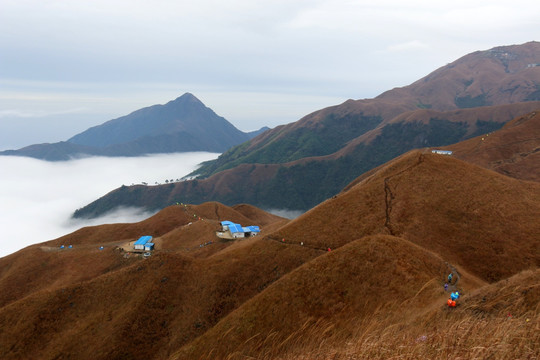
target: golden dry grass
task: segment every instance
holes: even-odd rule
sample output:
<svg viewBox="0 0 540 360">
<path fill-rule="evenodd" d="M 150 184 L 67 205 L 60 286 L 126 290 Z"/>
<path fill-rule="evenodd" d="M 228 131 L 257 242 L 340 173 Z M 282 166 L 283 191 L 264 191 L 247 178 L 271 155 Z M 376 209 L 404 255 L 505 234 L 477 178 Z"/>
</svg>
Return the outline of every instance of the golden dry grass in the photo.
<svg viewBox="0 0 540 360">
<path fill-rule="evenodd" d="M 532 359 L 538 356 L 539 330 L 540 196 L 540 184 L 513 179 L 452 158 L 413 151 L 371 172 L 340 194 L 290 222 L 245 204 L 230 208 L 218 203 L 171 206 L 141 223 L 88 227 L 49 242 L 32 246 L 0 260 L 0 359 L 284 359 L 372 359 L 455 358 Z M 222 219 L 263 226 L 263 235 L 240 241 L 218 241 L 214 234 Z M 158 236 L 161 249 L 150 258 L 128 257 L 114 247 L 144 235 Z M 447 309 L 444 279 L 452 268 L 460 272 L 458 287 L 463 296 L 457 309 Z M 74 250 L 58 251 L 59 244 L 74 244 Z M 96 248 L 102 242 L 107 246 L 102 252 Z M 199 247 L 212 239 L 213 245 Z"/>
<path fill-rule="evenodd" d="M 474 164 L 496 171 L 505 175 L 523 180 L 540 181 L 540 109 L 516 118 L 508 123 L 500 130 L 489 134 L 485 134 L 444 148 L 453 150 L 455 157 Z"/>
<path fill-rule="evenodd" d="M 362 319 L 354 318 L 333 322 L 327 318 L 309 319 L 283 339 L 275 329 L 265 337 L 255 334 L 238 347 L 230 349 L 226 354 L 221 353 L 214 347 L 209 349 L 207 354 L 192 358 L 203 359 L 250 359 L 309 360 L 401 359 L 537 359 L 540 354 L 540 270 L 525 271 L 507 280 L 483 287 L 462 298 L 457 309 L 450 309 L 440 302 L 422 309 L 410 307 L 410 302 L 406 301 L 379 307 Z M 259 350 L 255 356 L 246 350 L 246 346 L 250 343 Z M 403 311 L 393 311 L 397 305 Z"/>
</svg>

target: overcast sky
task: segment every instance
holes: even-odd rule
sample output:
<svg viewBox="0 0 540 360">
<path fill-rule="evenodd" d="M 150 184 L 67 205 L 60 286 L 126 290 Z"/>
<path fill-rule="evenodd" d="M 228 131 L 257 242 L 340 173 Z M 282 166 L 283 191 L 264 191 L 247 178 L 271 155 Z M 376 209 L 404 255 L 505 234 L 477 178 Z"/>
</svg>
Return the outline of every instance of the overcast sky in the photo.
<svg viewBox="0 0 540 360">
<path fill-rule="evenodd" d="M 90 127 L 150 105 L 165 103 L 187 92 L 192 93 L 216 112 L 244 131 L 292 122 L 315 110 L 340 103 L 348 99 L 372 98 L 393 87 L 405 86 L 438 68 L 468 53 L 503 45 L 519 44 L 540 39 L 540 1 L 460 0 L 449 1 L 403 0 L 354 1 L 334 0 L 279 0 L 265 1 L 243 0 L 202 0 L 192 1 L 170 0 L 0 0 L 0 149 L 16 148 L 31 144 L 64 140 Z"/>
</svg>

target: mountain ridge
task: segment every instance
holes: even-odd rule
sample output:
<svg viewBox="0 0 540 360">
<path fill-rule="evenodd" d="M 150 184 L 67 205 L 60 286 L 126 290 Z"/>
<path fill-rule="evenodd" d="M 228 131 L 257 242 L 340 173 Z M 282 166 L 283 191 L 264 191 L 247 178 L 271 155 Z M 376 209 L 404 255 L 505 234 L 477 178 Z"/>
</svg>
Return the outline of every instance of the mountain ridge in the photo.
<svg viewBox="0 0 540 360">
<path fill-rule="evenodd" d="M 122 204 L 126 206 L 144 207 L 153 204 L 148 209 L 154 210 L 159 208 L 160 203 L 170 204 L 179 201 L 195 203 L 201 199 L 207 200 L 218 199 L 225 203 L 240 203 L 247 197 L 261 200 L 265 195 L 272 201 L 267 208 L 282 208 L 294 203 L 301 204 L 302 199 L 298 194 L 309 193 L 309 186 L 317 186 L 319 196 L 313 199 L 321 202 L 337 194 L 348 185 L 340 173 L 356 165 L 359 174 L 371 171 L 369 166 L 358 167 L 361 161 L 369 165 L 378 165 L 370 160 L 370 152 L 366 151 L 354 161 L 345 151 L 349 147 L 358 147 L 353 141 L 335 154 L 317 157 L 305 158 L 283 164 L 240 164 L 235 168 L 223 170 L 208 178 L 180 182 L 168 187 L 146 187 L 142 185 L 126 186 L 116 189 L 75 212 L 75 217 L 96 217 L 105 209 L 109 209 L 107 204 Z M 530 159 L 534 162 L 536 155 L 535 149 L 540 145 L 540 112 L 533 112 L 520 118 L 526 119 L 517 123 L 513 130 L 515 134 L 508 137 L 531 137 L 526 151 L 534 152 Z M 393 146 L 399 137 L 395 135 L 402 127 L 386 128 L 384 135 L 374 139 L 367 138 L 370 142 L 362 146 L 384 154 L 387 148 Z M 538 172 L 534 172 L 536 165 L 527 170 L 529 162 L 515 162 L 513 167 L 506 170 L 506 175 L 528 180 L 538 179 Z M 521 104 L 512 104 L 493 108 L 487 112 L 487 118 L 499 114 L 520 114 L 524 108 Z M 498 147 L 505 148 L 509 146 L 504 142 L 507 137 L 503 134 L 512 128 L 503 127 L 495 132 L 491 131 L 491 141 L 500 137 L 503 141 Z M 465 118 L 470 117 L 474 125 L 475 112 L 468 109 L 451 112 L 457 120 L 465 111 Z M 325 177 L 319 182 L 315 183 L 310 179 L 319 177 L 324 168 L 318 165 L 324 162 L 332 163 L 323 173 Z M 466 156 L 467 152 L 459 151 L 455 156 L 471 162 L 475 162 L 473 154 Z M 339 190 L 334 193 L 323 188 L 329 183 L 334 185 L 337 181 L 341 181 Z M 409 126 L 409 130 L 422 134 L 423 124 L 413 123 L 414 127 Z M 482 142 L 482 135 L 469 140 L 475 144 Z M 525 109 L 536 108 L 536 103 L 526 104 Z M 278 188 L 281 195 L 277 197 L 266 195 L 274 193 Z M 496 170 L 484 162 L 478 162 L 479 165 Z M 451 150 L 453 145 L 436 147 Z M 503 157 L 504 153 L 496 153 L 506 161 L 511 159 Z M 280 174 L 287 179 L 278 181 Z M 390 158 L 394 152 L 384 155 Z M 287 202 L 283 202 L 283 198 L 288 198 Z M 417 146 L 422 147 L 421 141 Z M 444 126 L 441 131 L 446 132 Z"/>
<path fill-rule="evenodd" d="M 207 107 L 191 93 L 186 93 L 181 96 L 162 105 L 154 105 L 134 111 L 129 114 L 90 128 L 70 138 L 66 141 L 50 144 L 40 144 L 32 145 L 16 150 L 1 151 L 0 155 L 6 155 L 27 156 L 52 161 L 60 161 L 83 156 L 137 156 L 154 153 L 186 152 L 197 151 L 222 152 L 234 145 L 241 143 L 269 129 L 264 127 L 257 131 L 245 133 L 237 129 L 223 117 L 217 115 L 214 111 Z"/>
<path fill-rule="evenodd" d="M 262 359 L 314 357 L 323 350 L 349 349 L 339 360 L 362 351 L 348 348 L 362 336 L 357 332 L 364 329 L 374 336 L 391 327 L 399 345 L 413 344 L 420 335 L 434 336 L 452 323 L 472 327 L 465 333 L 472 345 L 458 348 L 465 357 L 488 339 L 512 341 L 512 357 L 523 358 L 535 340 L 534 326 L 526 325 L 525 318 L 537 321 L 539 246 L 540 183 L 512 178 L 447 155 L 434 154 L 425 150 L 413 150 L 387 163 L 352 183 L 347 189 L 293 220 L 281 219 L 245 203 L 232 208 L 216 202 L 193 205 L 185 203 L 169 206 L 143 222 L 86 227 L 57 239 L 31 246 L 0 260 L 0 323 L 13 324 L 0 330 L 0 354 L 4 359 L 69 356 L 81 359 L 194 359 L 235 359 L 249 356 Z M 261 225 L 261 235 L 236 241 L 221 241 L 214 236 L 222 220 Z M 125 254 L 131 244 L 141 235 L 155 234 L 156 251 L 149 259 Z M 462 297 L 458 309 L 448 309 L 443 285 L 449 272 L 455 272 Z M 490 325 L 505 320 L 504 334 L 476 325 L 485 323 L 487 315 Z M 430 348 L 442 351 L 436 354 L 458 355 L 457 348 Z M 376 345 L 372 358 L 392 357 Z M 60 249 L 61 244 L 73 244 L 73 249 Z M 407 346 L 422 352 L 421 344 Z M 511 311 L 515 319 L 509 322 L 507 312 Z M 525 120 L 508 128 L 524 126 Z M 463 341 L 458 330 L 453 337 Z"/>
<path fill-rule="evenodd" d="M 193 203 L 215 200 L 229 205 L 241 202 L 267 209 L 283 207 L 288 209 L 304 211 L 341 191 L 345 186 L 363 173 L 413 148 L 442 147 L 482 134 L 495 131 L 514 118 L 540 109 L 540 101 L 536 101 L 540 82 L 540 67 L 528 65 L 540 62 L 540 42 L 530 42 L 525 44 L 499 47 L 466 55 L 405 87 L 392 89 L 372 99 L 352 100 L 313 112 L 292 123 L 279 126 L 228 150 L 215 160 L 206 162 L 189 176 L 197 176 L 196 183 L 176 184 L 174 188 L 160 188 L 163 198 L 179 197 Z M 160 208 L 168 203 L 145 203 L 116 195 L 115 201 L 120 205 L 133 205 Z M 74 217 L 89 217 L 98 215 L 101 211 L 95 202 L 75 212 Z M 144 189 L 136 189 L 140 194 L 131 193 L 131 197 L 142 196 Z M 221 186 L 234 191 L 218 191 Z M 256 173 L 258 182 L 250 178 Z"/>
</svg>

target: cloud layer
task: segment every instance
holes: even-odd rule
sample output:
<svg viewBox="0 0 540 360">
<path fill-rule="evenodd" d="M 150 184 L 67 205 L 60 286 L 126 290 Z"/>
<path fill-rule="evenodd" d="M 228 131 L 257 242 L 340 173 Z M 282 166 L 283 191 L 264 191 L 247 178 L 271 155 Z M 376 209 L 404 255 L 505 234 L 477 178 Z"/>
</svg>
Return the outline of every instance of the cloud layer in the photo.
<svg viewBox="0 0 540 360">
<path fill-rule="evenodd" d="M 4 256 L 28 245 L 57 238 L 84 226 L 115 222 L 132 222 L 141 220 L 151 215 L 136 209 L 122 209 L 105 217 L 87 222 L 69 220 L 74 210 L 87 204 L 119 186 L 145 182 L 149 184 L 162 183 L 171 179 L 178 179 L 196 169 L 201 162 L 216 158 L 218 154 L 200 152 L 164 155 L 156 155 L 134 158 L 106 158 L 96 157 L 64 162 L 47 162 L 29 158 L 5 156 L 0 157 L 0 166 L 2 173 L 0 180 L 0 226 L 2 233 L 0 240 L 0 256 Z"/>
</svg>

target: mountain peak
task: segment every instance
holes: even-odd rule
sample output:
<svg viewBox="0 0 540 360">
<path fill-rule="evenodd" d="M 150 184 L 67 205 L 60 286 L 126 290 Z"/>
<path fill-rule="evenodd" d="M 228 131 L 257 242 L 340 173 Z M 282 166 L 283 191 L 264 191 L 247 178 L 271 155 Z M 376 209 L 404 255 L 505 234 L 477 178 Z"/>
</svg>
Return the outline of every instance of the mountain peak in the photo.
<svg viewBox="0 0 540 360">
<path fill-rule="evenodd" d="M 202 103 L 198 98 L 191 93 L 189 92 L 187 92 L 185 93 L 174 100 L 171 101 L 171 103 L 182 103 L 191 102 Z"/>
</svg>

